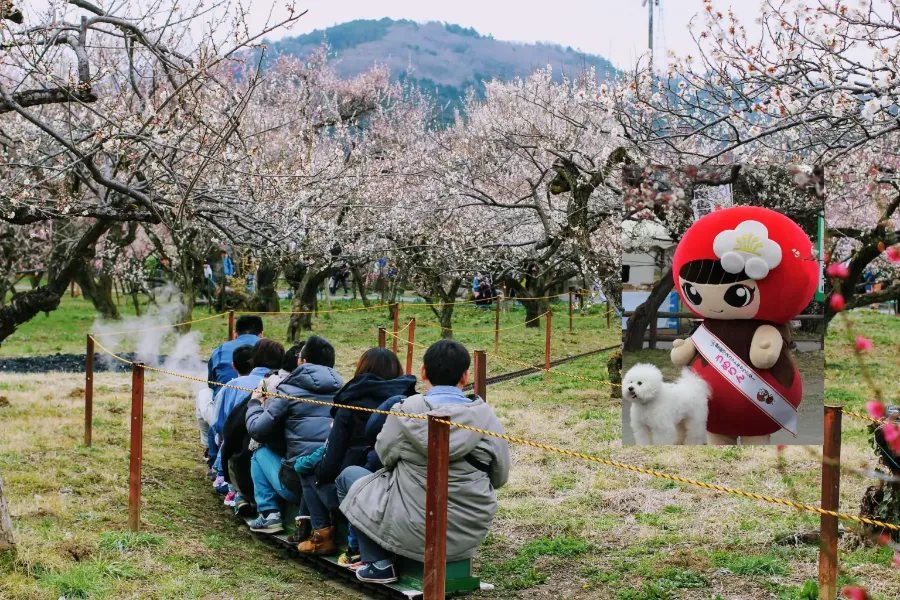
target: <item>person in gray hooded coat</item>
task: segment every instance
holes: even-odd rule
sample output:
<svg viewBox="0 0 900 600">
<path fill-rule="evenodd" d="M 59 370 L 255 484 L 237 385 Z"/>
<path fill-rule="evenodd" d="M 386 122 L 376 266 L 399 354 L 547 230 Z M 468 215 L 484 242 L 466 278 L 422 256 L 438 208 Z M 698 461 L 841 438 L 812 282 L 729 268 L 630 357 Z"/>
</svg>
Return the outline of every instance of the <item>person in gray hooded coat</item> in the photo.
<svg viewBox="0 0 900 600">
<path fill-rule="evenodd" d="M 356 571 L 359 580 L 387 583 L 396 580 L 391 555 L 395 554 L 419 561 L 424 559 L 425 535 L 425 493 L 427 466 L 428 420 L 398 417 L 390 415 L 378 436 L 375 448 L 384 468 L 372 474 L 360 467 L 347 467 L 336 481 L 341 510 L 357 531 L 364 566 Z M 497 508 L 495 489 L 506 484 L 510 466 L 508 443 L 502 439 L 459 428 L 451 428 L 447 544 L 447 561 L 454 561 L 472 558 L 488 533 Z M 394 412 L 444 415 L 454 422 L 502 434 L 503 426 L 489 405 L 478 396 L 467 396 L 461 391 L 468 379 L 469 353 L 460 343 L 450 340 L 442 340 L 431 346 L 425 354 L 421 377 L 426 386 L 426 393 L 408 398 L 393 407 Z"/>
</svg>

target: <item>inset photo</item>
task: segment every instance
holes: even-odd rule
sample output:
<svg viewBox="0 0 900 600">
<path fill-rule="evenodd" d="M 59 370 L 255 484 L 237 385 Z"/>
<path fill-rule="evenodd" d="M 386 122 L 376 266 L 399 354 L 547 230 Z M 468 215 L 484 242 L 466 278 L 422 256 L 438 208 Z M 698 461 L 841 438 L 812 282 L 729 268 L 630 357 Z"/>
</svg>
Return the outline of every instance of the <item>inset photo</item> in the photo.
<svg viewBox="0 0 900 600">
<path fill-rule="evenodd" d="M 806 166 L 625 167 L 622 236 L 622 304 L 623 308 L 622 413 L 623 445 L 711 445 L 822 444 L 823 438 L 825 281 L 821 262 L 825 232 L 823 171 L 809 166 Z"/>
</svg>

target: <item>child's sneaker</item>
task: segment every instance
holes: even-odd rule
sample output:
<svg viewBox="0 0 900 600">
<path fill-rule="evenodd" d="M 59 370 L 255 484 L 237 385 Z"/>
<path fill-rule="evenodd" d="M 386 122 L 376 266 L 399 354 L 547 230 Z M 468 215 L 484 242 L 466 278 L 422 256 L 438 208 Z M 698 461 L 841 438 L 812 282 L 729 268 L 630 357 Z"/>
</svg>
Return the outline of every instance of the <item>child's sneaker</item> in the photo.
<svg viewBox="0 0 900 600">
<path fill-rule="evenodd" d="M 359 551 L 354 549 L 349 549 L 348 551 L 341 554 L 338 559 L 338 564 L 343 567 L 348 568 L 354 571 L 364 566 Z"/>
<path fill-rule="evenodd" d="M 214 468 L 210 468 L 207 473 L 206 475 L 207 477 L 210 481 L 214 481 L 217 477 L 218 473 L 216 469 Z"/>
<path fill-rule="evenodd" d="M 252 516 L 253 512 L 253 508 L 251 503 L 244 498 L 240 494 L 236 494 L 234 501 L 234 506 L 236 514 L 242 517 L 248 517 Z"/>
<path fill-rule="evenodd" d="M 278 533 L 283 531 L 282 521 L 280 512 L 273 512 L 266 516 L 261 514 L 253 521 L 249 525 L 251 531 L 265 533 Z"/>
<path fill-rule="evenodd" d="M 222 485 L 215 488 L 215 491 L 219 494 L 223 496 L 226 496 L 230 491 L 229 486 L 227 483 L 223 483 Z"/>
<path fill-rule="evenodd" d="M 374 563 L 369 563 L 356 570 L 356 575 L 358 580 L 366 582 L 381 583 L 383 584 L 396 582 L 398 579 L 395 573 L 393 564 L 389 565 L 383 569 L 379 569 Z"/>
<path fill-rule="evenodd" d="M 213 487 L 218 488 L 226 484 L 225 480 L 223 475 L 218 475 L 215 479 L 213 483 Z"/>
<path fill-rule="evenodd" d="M 236 505 L 235 499 L 236 497 L 236 491 L 229 491 L 224 500 L 224 506 L 235 507 Z"/>
<path fill-rule="evenodd" d="M 295 519 L 295 531 L 289 535 L 287 542 L 291 544 L 299 544 L 306 541 L 310 536 L 312 532 L 311 521 L 309 516 L 297 516 Z"/>
</svg>

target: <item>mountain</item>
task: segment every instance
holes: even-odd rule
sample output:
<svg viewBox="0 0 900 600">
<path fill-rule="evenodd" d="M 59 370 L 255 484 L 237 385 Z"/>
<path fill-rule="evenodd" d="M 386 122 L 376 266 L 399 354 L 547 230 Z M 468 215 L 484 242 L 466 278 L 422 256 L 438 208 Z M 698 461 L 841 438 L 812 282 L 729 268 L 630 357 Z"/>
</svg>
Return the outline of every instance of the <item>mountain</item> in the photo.
<svg viewBox="0 0 900 600">
<path fill-rule="evenodd" d="M 484 93 L 483 81 L 497 77 L 505 79 L 528 75 L 536 69 L 551 66 L 557 78 L 563 73 L 575 75 L 590 67 L 595 67 L 599 76 L 605 78 L 616 74 L 613 65 L 602 57 L 583 53 L 568 47 L 552 44 L 529 44 L 497 40 L 490 36 L 481 35 L 473 29 L 439 22 L 417 23 L 412 21 L 384 18 L 380 20 L 356 20 L 298 36 L 267 42 L 271 56 L 283 54 L 304 56 L 327 40 L 335 57 L 335 69 L 343 76 L 352 76 L 368 69 L 375 63 L 386 64 L 395 78 L 409 79 L 435 94 L 446 115 L 452 114 L 452 108 L 459 105 L 467 89 L 474 87 L 479 95 Z"/>
</svg>

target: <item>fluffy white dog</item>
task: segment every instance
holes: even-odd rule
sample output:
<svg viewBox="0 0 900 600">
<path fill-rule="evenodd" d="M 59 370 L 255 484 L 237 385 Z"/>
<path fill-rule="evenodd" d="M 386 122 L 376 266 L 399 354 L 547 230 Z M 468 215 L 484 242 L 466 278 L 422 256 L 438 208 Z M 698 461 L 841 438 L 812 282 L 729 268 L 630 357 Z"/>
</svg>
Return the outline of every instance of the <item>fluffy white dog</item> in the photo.
<svg viewBox="0 0 900 600">
<path fill-rule="evenodd" d="M 673 383 L 665 382 L 661 371 L 652 364 L 640 363 L 632 367 L 625 375 L 622 385 L 622 395 L 632 403 L 630 417 L 636 443 L 640 445 L 703 445 L 706 440 L 706 427 L 710 389 L 706 382 L 689 369 L 684 368 L 679 379 Z"/>
</svg>

